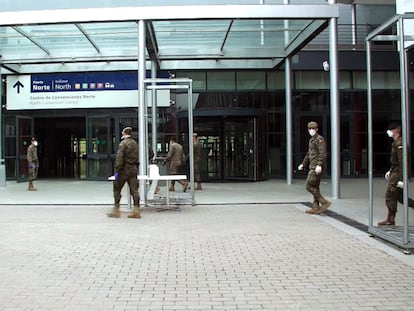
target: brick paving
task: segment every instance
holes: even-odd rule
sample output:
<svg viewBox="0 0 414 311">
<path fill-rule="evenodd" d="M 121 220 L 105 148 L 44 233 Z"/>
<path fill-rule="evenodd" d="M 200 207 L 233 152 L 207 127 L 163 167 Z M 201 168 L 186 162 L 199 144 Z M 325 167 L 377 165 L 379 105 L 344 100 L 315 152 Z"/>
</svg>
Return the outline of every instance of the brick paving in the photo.
<svg viewBox="0 0 414 311">
<path fill-rule="evenodd" d="M 302 310 L 357 310 L 361 311 L 382 310 L 414 310 L 414 265 L 409 265 L 374 246 L 324 221 L 327 217 L 306 215 L 301 204 L 248 204 L 183 206 L 181 212 L 158 212 L 153 208 L 145 208 L 140 220 L 126 218 L 116 219 L 107 218 L 105 214 L 110 206 L 0 206 L 0 310 Z"/>
</svg>

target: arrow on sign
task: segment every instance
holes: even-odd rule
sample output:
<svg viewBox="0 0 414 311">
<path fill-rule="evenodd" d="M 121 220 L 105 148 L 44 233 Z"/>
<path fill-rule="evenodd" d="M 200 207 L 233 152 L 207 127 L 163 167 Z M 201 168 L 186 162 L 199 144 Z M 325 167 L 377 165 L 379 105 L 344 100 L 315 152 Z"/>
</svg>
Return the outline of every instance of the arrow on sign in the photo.
<svg viewBox="0 0 414 311">
<path fill-rule="evenodd" d="M 13 86 L 13 88 L 16 88 L 17 86 L 17 92 L 19 95 L 20 91 L 20 88 L 24 88 L 24 85 L 19 81 L 17 81 Z"/>
</svg>

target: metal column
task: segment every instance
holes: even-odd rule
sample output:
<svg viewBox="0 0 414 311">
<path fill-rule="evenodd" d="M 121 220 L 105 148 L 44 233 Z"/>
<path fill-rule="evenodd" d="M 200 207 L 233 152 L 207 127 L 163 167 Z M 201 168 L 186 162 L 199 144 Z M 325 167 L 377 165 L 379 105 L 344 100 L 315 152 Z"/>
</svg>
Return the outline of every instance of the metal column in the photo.
<svg viewBox="0 0 414 311">
<path fill-rule="evenodd" d="M 333 199 L 340 199 L 340 121 L 339 98 L 338 60 L 338 45 L 337 22 L 337 18 L 331 18 L 329 21 L 329 51 L 330 73 L 330 98 L 331 120 L 331 168 L 332 196 Z M 337 0 L 329 0 L 329 4 L 335 4 Z"/>
<path fill-rule="evenodd" d="M 188 128 L 189 134 L 189 149 L 190 171 L 190 181 L 191 187 L 192 205 L 195 205 L 194 186 L 194 157 L 193 136 L 192 136 L 194 131 L 193 126 L 193 102 L 192 81 L 193 80 L 189 79 L 187 95 L 188 99 L 188 124 L 189 130 Z"/>
<path fill-rule="evenodd" d="M 145 138 L 146 130 L 146 122 L 145 117 L 147 109 L 146 110 L 145 93 L 145 84 L 144 82 L 146 70 L 145 49 L 145 25 L 143 20 L 138 21 L 138 93 L 139 97 L 138 104 L 138 123 L 139 157 L 139 175 L 143 176 L 147 174 L 147 153 L 146 136 Z M 146 205 L 146 193 L 145 189 L 146 185 L 145 180 L 139 180 L 139 185 L 140 203 L 141 207 Z"/>
<path fill-rule="evenodd" d="M 369 227 L 373 227 L 373 133 L 372 126 L 373 128 L 372 113 L 372 75 L 371 52 L 371 44 L 369 40 L 366 40 L 366 47 L 367 79 L 367 96 L 368 130 L 368 170 L 369 192 Z"/>
<path fill-rule="evenodd" d="M 291 62 L 291 58 L 287 57 L 285 60 L 285 90 L 286 122 L 286 181 L 288 185 L 292 184 L 293 166 L 293 156 L 292 149 L 293 151 L 292 135 L 293 131 L 292 126 L 292 85 Z M 289 33 L 287 30 L 285 33 L 285 44 L 289 44 Z M 289 29 L 289 20 L 284 20 L 285 29 Z M 283 3 L 287 5 L 291 2 L 288 0 L 284 0 Z"/>
<path fill-rule="evenodd" d="M 293 161 L 292 144 L 292 132 L 293 134 L 292 125 L 292 98 L 291 75 L 291 60 L 289 57 L 285 59 L 285 94 L 286 116 L 286 180 L 288 185 L 292 184 Z"/>
<path fill-rule="evenodd" d="M 2 94 L 2 89 L 1 84 L 2 78 L 1 67 L 0 69 L 0 188 L 2 188 L 6 187 L 6 175 L 5 160 L 3 157 L 3 128 L 2 109 L 2 100 L 1 102 Z"/>
<path fill-rule="evenodd" d="M 407 148 L 408 144 L 408 132 L 407 130 L 408 126 L 408 122 L 407 118 L 409 118 L 407 104 L 407 80 L 407 67 L 405 47 L 404 32 L 404 19 L 398 19 L 399 41 L 400 74 L 401 102 L 402 135 L 403 153 L 403 211 L 404 215 L 403 234 L 403 245 L 408 244 L 409 240 L 408 239 L 409 234 L 408 229 L 409 224 L 408 219 L 408 168 L 407 163 L 408 157 L 408 152 Z"/>
<path fill-rule="evenodd" d="M 156 89 L 152 89 L 152 106 L 151 110 L 152 120 L 152 141 L 151 143 L 153 152 L 155 157 L 157 156 L 157 91 Z M 157 75 L 157 71 L 156 62 L 152 60 L 151 65 L 152 65 L 151 70 L 151 77 L 152 79 L 156 79 Z M 152 85 L 156 85 L 156 83 L 152 81 Z"/>
</svg>

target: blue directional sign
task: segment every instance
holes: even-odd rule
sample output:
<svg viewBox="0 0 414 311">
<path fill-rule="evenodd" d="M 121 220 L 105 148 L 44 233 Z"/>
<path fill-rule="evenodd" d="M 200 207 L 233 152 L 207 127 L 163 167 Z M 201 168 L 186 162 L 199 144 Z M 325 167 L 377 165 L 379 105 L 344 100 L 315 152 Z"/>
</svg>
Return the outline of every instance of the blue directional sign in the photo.
<svg viewBox="0 0 414 311">
<path fill-rule="evenodd" d="M 90 91 L 125 90 L 137 90 L 138 84 L 137 71 L 131 71 L 129 72 L 120 72 L 114 73 L 110 72 L 88 73 L 76 73 L 54 74 L 35 74 L 31 76 L 31 89 L 32 93 L 41 92 L 57 92 Z"/>
<path fill-rule="evenodd" d="M 84 108 L 109 108 L 136 107 L 138 104 L 138 71 L 119 71 L 117 72 L 87 72 L 65 73 L 54 73 L 23 75 L 11 75 L 7 76 L 7 110 L 13 110 L 38 109 L 61 109 Z M 166 107 L 170 105 L 170 97 L 169 90 L 157 90 L 157 107 Z M 158 72 L 156 78 L 167 78 L 169 73 L 163 72 Z M 150 106 L 152 93 L 146 90 L 146 98 Z M 146 71 L 147 77 L 151 77 L 151 71 Z"/>
</svg>

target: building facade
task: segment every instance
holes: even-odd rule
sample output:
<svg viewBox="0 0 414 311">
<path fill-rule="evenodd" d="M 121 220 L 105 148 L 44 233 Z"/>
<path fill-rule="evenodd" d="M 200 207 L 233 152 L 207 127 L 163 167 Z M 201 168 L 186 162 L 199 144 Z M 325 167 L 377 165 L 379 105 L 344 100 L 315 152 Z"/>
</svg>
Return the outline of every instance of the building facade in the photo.
<svg viewBox="0 0 414 311">
<path fill-rule="evenodd" d="M 271 69 L 256 68 L 244 69 L 192 69 L 160 71 L 159 75 L 171 75 L 178 78 L 191 78 L 193 82 L 193 122 L 202 146 L 202 180 L 244 180 L 252 181 L 286 177 L 286 121 L 285 72 L 283 63 Z M 6 165 L 7 179 L 25 180 L 26 176 L 25 151 L 29 137 L 35 133 L 40 143 L 39 152 L 42 168 L 38 177 L 54 178 L 105 179 L 113 173 L 113 161 L 119 141 L 119 133 L 123 126 L 130 125 L 138 131 L 137 108 L 121 107 L 115 99 L 108 107 L 94 107 L 62 109 L 7 109 L 12 104 L 7 102 L 7 80 L 17 73 L 3 73 L 2 93 L 3 155 Z M 395 4 L 371 5 L 354 3 L 339 5 L 338 31 L 339 63 L 340 151 L 341 176 L 348 177 L 367 176 L 367 113 L 365 37 L 370 31 L 395 14 Z M 318 122 L 320 132 L 330 143 L 330 95 L 329 72 L 324 70 L 322 65 L 329 57 L 328 31 L 324 30 L 311 40 L 292 56 L 292 117 L 293 161 L 297 165 L 302 159 L 307 149 L 307 137 L 306 124 L 312 120 Z M 382 175 L 388 168 L 388 146 L 385 132 L 387 124 L 400 118 L 400 94 L 398 54 L 392 44 L 386 43 L 376 45 L 374 52 L 374 139 L 375 157 L 374 174 Z M 172 90 L 170 95 L 171 105 L 157 109 L 156 153 L 161 156 L 166 153 L 168 138 L 172 135 L 178 136 L 188 152 L 188 126 L 185 94 L 179 90 Z M 148 112 L 148 123 L 153 122 Z M 151 129 L 147 135 L 152 139 Z"/>
</svg>

